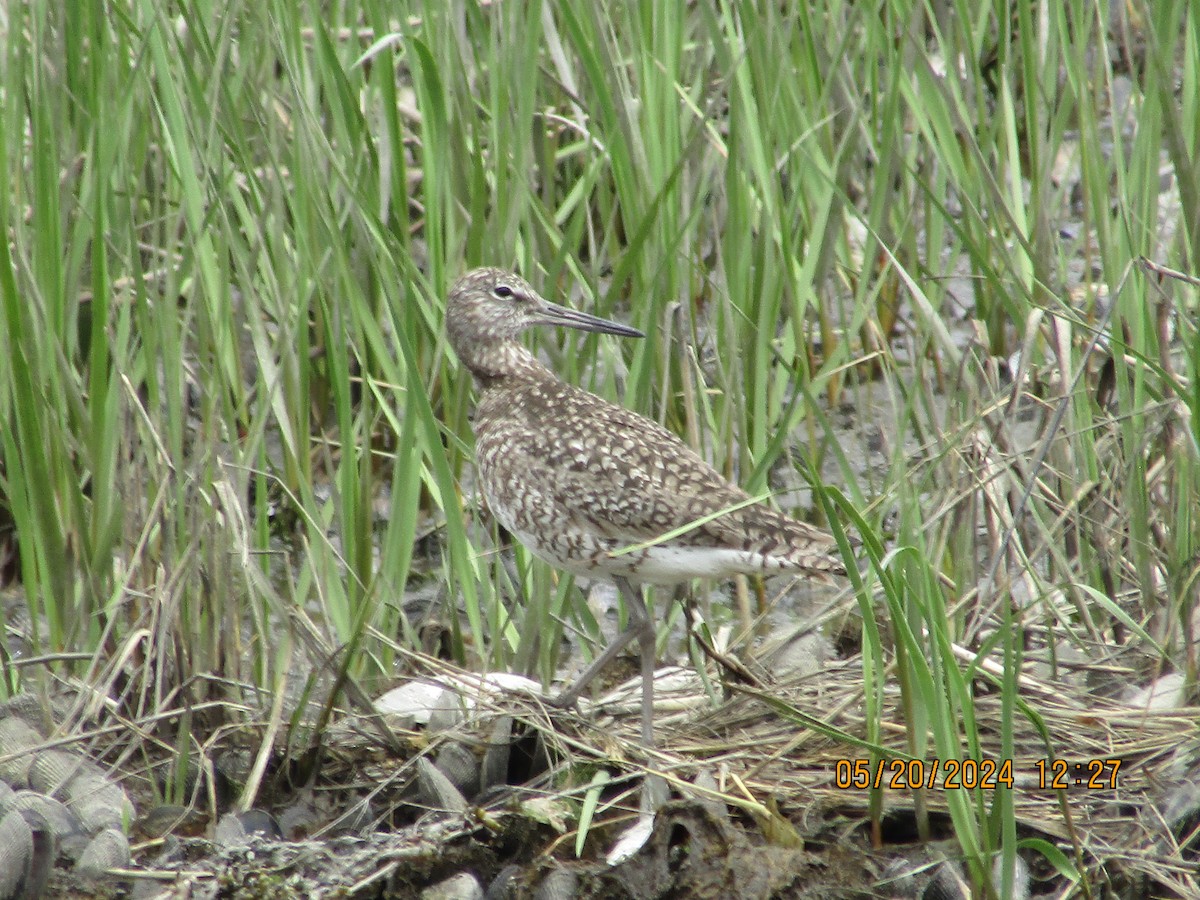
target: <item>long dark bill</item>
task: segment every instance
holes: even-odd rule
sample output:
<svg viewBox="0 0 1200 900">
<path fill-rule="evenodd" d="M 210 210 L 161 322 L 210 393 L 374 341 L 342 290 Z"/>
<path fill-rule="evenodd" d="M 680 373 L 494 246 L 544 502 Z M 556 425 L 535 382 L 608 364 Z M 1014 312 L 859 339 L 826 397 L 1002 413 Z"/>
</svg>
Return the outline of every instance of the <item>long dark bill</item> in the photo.
<svg viewBox="0 0 1200 900">
<path fill-rule="evenodd" d="M 584 331 L 603 333 L 626 337 L 644 337 L 644 333 L 631 327 L 585 313 L 551 303 L 546 301 L 534 321 L 538 324 L 566 327 Z"/>
</svg>

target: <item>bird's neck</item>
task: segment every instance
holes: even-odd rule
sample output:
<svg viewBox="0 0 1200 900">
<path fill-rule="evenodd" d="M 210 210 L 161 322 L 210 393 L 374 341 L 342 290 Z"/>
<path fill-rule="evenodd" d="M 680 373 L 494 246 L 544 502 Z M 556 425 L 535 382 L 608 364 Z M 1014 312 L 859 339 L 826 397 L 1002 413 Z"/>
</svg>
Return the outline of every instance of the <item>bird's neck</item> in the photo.
<svg viewBox="0 0 1200 900">
<path fill-rule="evenodd" d="M 486 388 L 508 379 L 537 379 L 553 375 L 529 350 L 515 340 L 506 340 L 472 348 L 465 354 L 460 350 L 460 359 L 469 370 L 481 387 Z"/>
</svg>

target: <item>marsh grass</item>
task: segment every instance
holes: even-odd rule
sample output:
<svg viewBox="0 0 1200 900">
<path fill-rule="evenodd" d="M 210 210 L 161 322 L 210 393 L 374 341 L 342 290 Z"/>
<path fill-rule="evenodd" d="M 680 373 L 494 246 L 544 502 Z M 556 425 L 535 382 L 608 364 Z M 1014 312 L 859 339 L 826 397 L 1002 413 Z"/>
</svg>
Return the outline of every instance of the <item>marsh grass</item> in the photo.
<svg viewBox="0 0 1200 900">
<path fill-rule="evenodd" d="M 650 338 L 629 345 L 568 333 L 533 338 L 562 376 L 659 419 L 752 493 L 777 491 L 798 459 L 817 486 L 804 516 L 843 522 L 864 541 L 857 596 L 869 743 L 877 746 L 883 684 L 897 679 L 913 757 L 1004 756 L 1037 713 L 1015 681 L 1029 648 L 1105 647 L 1145 673 L 1178 668 L 1194 686 L 1200 357 L 1195 283 L 1154 277 L 1138 260 L 1195 272 L 1200 224 L 1197 106 L 1200 81 L 1200 25 L 1185 0 L 1129 5 L 1126 19 L 1107 19 L 1108 4 L 762 4 L 440 3 L 141 3 L 22 4 L 5 11 L 0 162 L 7 188 L 0 204 L 0 500 L 19 554 L 3 668 L 7 693 L 80 678 L 129 720 L 153 717 L 156 737 L 183 759 L 204 755 L 221 725 L 275 733 L 283 713 L 267 696 L 355 704 L 396 674 L 395 642 L 415 647 L 433 630 L 457 662 L 553 676 L 565 628 L 600 633 L 569 584 L 502 541 L 479 511 L 470 476 L 470 380 L 446 351 L 441 302 L 456 273 L 481 263 L 516 266 L 549 294 L 641 327 Z M 1020 842 L 1010 800 L 1004 790 L 952 795 L 949 815 L 974 882 L 982 891 L 996 852 L 1010 863 Z M 887 438 L 877 460 L 834 427 L 841 404 Z M 1001 734 L 982 734 L 971 712 L 982 684 L 1004 699 Z M 431 578 L 442 586 L 427 618 L 404 597 Z M 1094 864 L 1074 848 L 1071 874 L 1087 892 Z M 1047 756 L 1069 755 L 1068 735 L 1047 735 Z M 980 673 L 990 657 L 1007 673 L 993 684 Z M 194 704 L 204 713 L 173 719 L 160 714 Z"/>
</svg>

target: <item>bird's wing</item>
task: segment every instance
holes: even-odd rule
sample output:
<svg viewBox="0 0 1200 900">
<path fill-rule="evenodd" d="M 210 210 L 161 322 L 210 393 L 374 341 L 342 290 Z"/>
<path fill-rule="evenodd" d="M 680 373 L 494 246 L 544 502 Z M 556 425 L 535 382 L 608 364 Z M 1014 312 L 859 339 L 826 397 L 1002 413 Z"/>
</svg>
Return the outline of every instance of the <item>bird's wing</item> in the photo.
<svg viewBox="0 0 1200 900">
<path fill-rule="evenodd" d="M 539 410 L 529 410 L 534 419 L 522 430 L 529 443 L 521 449 L 523 458 L 540 460 L 527 474 L 534 487 L 557 497 L 587 529 L 625 543 L 640 543 L 692 525 L 678 540 L 691 545 L 725 547 L 781 556 L 801 553 L 815 561 L 836 549 L 830 535 L 753 501 L 747 493 L 724 478 L 674 434 L 647 418 L 564 384 L 564 393 L 546 407 L 572 413 L 557 417 L 553 423 L 537 421 Z"/>
</svg>

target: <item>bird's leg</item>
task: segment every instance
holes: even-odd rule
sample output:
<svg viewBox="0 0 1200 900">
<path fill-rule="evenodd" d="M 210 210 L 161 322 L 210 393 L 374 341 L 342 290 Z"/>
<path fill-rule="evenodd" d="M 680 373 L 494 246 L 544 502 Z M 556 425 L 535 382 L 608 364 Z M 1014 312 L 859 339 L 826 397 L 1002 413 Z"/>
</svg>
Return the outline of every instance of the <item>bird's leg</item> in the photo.
<svg viewBox="0 0 1200 900">
<path fill-rule="evenodd" d="M 551 701 L 552 705 L 563 708 L 572 707 L 588 686 L 634 638 L 639 636 L 640 625 L 631 622 L 606 648 L 603 652 L 573 684 Z"/>
<path fill-rule="evenodd" d="M 641 654 L 642 698 L 641 735 L 643 748 L 652 749 L 655 745 L 653 726 L 654 700 L 654 686 L 656 667 L 656 631 L 650 609 L 644 597 L 625 577 L 615 577 L 614 580 L 625 599 L 630 610 L 631 625 L 640 624 L 638 635 Z M 643 786 L 641 801 L 643 813 L 654 814 L 669 798 L 669 790 L 665 778 L 648 769 Z M 640 623 L 633 622 L 635 614 L 640 618 Z"/>
<path fill-rule="evenodd" d="M 630 611 L 630 629 L 636 625 L 639 629 L 637 636 L 640 644 L 642 685 L 642 742 L 645 747 L 654 747 L 653 724 L 653 699 L 656 664 L 656 636 L 654 624 L 642 593 L 636 590 L 626 578 L 618 576 L 613 579 L 624 598 Z"/>
<path fill-rule="evenodd" d="M 653 701 L 656 655 L 655 627 L 643 595 L 624 576 L 614 576 L 613 580 L 626 603 L 629 619 L 626 627 L 573 685 L 550 702 L 555 706 L 566 707 L 572 706 L 590 682 L 636 637 L 639 641 L 641 656 L 642 693 L 641 744 L 648 749 L 654 747 L 653 722 Z M 664 804 L 670 795 L 667 783 L 662 776 L 648 772 L 642 796 L 643 811 L 654 812 Z"/>
<path fill-rule="evenodd" d="M 613 579 L 626 603 L 629 619 L 627 626 L 573 684 L 552 701 L 553 705 L 566 708 L 573 706 L 583 692 L 601 671 L 635 638 L 639 640 L 641 651 L 643 682 L 643 741 L 649 740 L 647 745 L 652 747 L 653 678 L 655 659 L 655 636 L 653 623 L 648 614 L 644 599 L 626 578 L 618 576 Z"/>
</svg>

